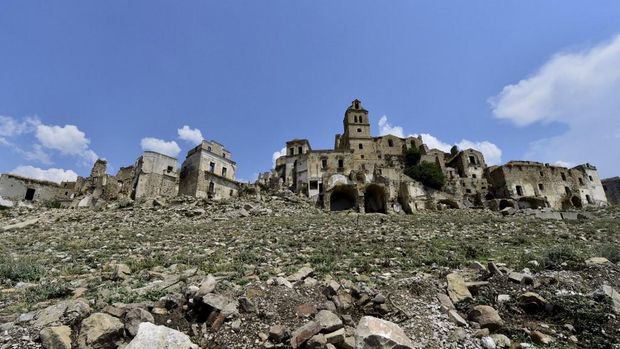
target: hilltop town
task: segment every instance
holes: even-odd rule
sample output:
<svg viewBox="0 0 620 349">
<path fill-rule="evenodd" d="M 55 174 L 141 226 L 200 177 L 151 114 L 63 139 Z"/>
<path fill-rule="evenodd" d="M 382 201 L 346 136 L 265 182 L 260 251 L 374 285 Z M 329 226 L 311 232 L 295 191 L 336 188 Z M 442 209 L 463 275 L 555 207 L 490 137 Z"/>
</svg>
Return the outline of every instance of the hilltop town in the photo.
<svg viewBox="0 0 620 349">
<path fill-rule="evenodd" d="M 369 113 L 357 99 L 344 111 L 343 132 L 335 136 L 334 149 L 313 149 L 306 138 L 286 141 L 286 154 L 276 159 L 274 168 L 260 175 L 255 184 L 236 181 L 237 162 L 221 143 L 205 140 L 189 151 L 179 169 L 175 158 L 147 150 L 133 164 L 109 175 L 106 160 L 97 160 L 88 177 L 80 177 L 74 182 L 52 183 L 3 173 L 0 181 L 0 348 L 90 349 L 143 348 L 315 348 L 319 349 L 468 348 L 616 348 L 620 347 L 620 209 L 617 203 L 618 178 L 601 181 L 595 165 L 585 164 L 570 168 L 529 161 L 515 161 L 488 167 L 480 150 L 454 148 L 449 152 L 429 148 L 420 137 L 372 136 Z"/>
</svg>

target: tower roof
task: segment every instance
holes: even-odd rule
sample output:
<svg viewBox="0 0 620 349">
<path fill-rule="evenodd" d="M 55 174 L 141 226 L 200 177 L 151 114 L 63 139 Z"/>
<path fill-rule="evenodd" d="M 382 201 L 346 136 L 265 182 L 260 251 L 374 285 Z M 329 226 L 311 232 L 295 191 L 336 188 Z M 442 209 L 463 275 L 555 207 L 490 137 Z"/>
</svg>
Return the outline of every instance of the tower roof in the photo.
<svg viewBox="0 0 620 349">
<path fill-rule="evenodd" d="M 358 99 L 356 99 L 352 101 L 351 106 L 347 108 L 347 112 L 350 111 L 362 111 L 367 113 L 368 111 L 362 107 L 362 104 L 360 100 Z"/>
</svg>

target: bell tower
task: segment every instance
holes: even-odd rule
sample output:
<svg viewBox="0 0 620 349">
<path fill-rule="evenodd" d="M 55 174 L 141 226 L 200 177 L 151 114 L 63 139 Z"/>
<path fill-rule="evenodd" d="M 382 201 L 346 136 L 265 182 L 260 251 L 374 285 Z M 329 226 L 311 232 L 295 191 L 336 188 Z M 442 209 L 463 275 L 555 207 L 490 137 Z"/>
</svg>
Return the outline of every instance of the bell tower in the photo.
<svg viewBox="0 0 620 349">
<path fill-rule="evenodd" d="M 347 109 L 343 120 L 344 128 L 344 132 L 343 137 L 351 139 L 358 139 L 362 138 L 365 139 L 370 138 L 370 126 L 368 116 L 368 111 L 362 107 L 361 100 L 355 99 Z"/>
</svg>

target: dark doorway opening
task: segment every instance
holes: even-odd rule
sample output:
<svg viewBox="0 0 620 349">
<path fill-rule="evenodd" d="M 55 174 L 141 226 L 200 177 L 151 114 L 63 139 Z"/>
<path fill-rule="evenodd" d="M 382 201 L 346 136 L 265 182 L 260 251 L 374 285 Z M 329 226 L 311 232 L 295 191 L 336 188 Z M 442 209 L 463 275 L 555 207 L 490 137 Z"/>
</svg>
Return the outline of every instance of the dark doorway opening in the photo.
<svg viewBox="0 0 620 349">
<path fill-rule="evenodd" d="M 365 189 L 364 200 L 364 207 L 366 213 L 387 213 L 386 204 L 386 199 L 385 190 L 381 186 L 375 185 L 370 185 Z"/>
<path fill-rule="evenodd" d="M 499 206 L 499 210 L 501 210 L 508 207 L 514 208 L 514 204 L 507 200 L 500 200 Z"/>
<path fill-rule="evenodd" d="M 347 210 L 355 208 L 356 204 L 356 198 L 355 189 L 351 187 L 345 186 L 339 186 L 335 188 L 330 196 L 330 211 L 340 211 Z"/>
<path fill-rule="evenodd" d="M 35 189 L 29 188 L 28 187 L 26 192 L 25 199 L 25 200 L 30 201 L 32 201 L 34 198 L 35 193 Z"/>
<path fill-rule="evenodd" d="M 582 203 L 581 199 L 577 196 L 573 196 L 571 199 L 571 203 L 573 207 L 578 208 L 582 208 Z"/>
</svg>

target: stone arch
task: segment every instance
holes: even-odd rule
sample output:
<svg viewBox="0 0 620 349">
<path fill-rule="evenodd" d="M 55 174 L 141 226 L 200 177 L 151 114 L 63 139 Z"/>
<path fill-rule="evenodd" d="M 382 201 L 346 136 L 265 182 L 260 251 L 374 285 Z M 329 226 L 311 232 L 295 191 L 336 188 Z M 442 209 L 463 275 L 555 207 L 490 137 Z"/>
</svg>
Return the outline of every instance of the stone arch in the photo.
<svg viewBox="0 0 620 349">
<path fill-rule="evenodd" d="M 374 184 L 370 184 L 372 185 L 367 186 L 364 193 L 364 207 L 366 213 L 387 213 L 387 196 L 384 187 Z"/>
<path fill-rule="evenodd" d="M 355 188 L 353 186 L 341 185 L 337 185 L 332 191 L 329 198 L 330 204 L 330 211 L 340 211 L 352 209 L 356 208 L 357 202 L 357 196 Z"/>
<path fill-rule="evenodd" d="M 501 210 L 508 207 L 512 208 L 516 208 L 515 205 L 515 203 L 509 200 L 503 199 L 499 201 L 499 210 Z"/>
</svg>

